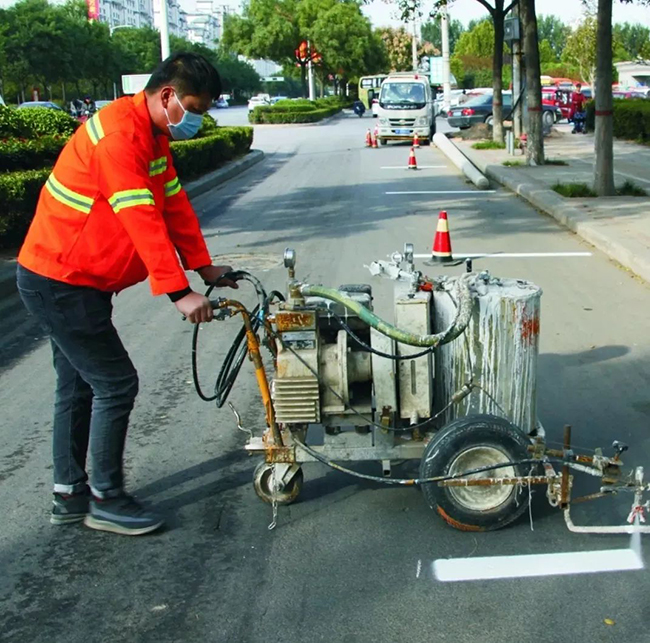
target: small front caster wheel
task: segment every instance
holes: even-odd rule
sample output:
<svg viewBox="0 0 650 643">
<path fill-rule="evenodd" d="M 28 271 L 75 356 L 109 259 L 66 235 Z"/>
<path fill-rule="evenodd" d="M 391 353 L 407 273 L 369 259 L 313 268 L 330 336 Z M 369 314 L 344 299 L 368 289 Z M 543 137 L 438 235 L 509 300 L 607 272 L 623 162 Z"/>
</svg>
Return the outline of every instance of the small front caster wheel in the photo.
<svg viewBox="0 0 650 643">
<path fill-rule="evenodd" d="M 255 469 L 254 474 L 254 488 L 259 498 L 271 505 L 274 501 L 279 505 L 287 505 L 292 503 L 296 500 L 302 489 L 303 485 L 303 473 L 302 468 L 295 465 L 287 471 L 285 465 L 275 465 L 277 469 L 274 481 L 273 470 L 274 465 L 262 461 Z M 286 472 L 284 476 L 280 476 L 284 470 Z"/>
</svg>

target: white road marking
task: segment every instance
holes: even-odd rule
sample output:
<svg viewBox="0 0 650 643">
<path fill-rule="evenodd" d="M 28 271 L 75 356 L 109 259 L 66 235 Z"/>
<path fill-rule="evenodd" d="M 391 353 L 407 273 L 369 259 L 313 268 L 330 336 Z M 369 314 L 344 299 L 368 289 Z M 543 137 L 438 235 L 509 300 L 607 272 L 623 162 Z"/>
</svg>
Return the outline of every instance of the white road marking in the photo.
<svg viewBox="0 0 650 643">
<path fill-rule="evenodd" d="M 614 173 L 625 177 L 646 183 L 650 184 L 650 179 L 640 177 L 623 172 L 614 169 Z M 572 160 L 578 161 L 584 163 L 588 165 L 593 166 L 593 162 L 589 161 L 579 158 L 573 158 Z"/>
<path fill-rule="evenodd" d="M 633 549 L 625 549 L 528 555 L 483 557 L 450 559 L 438 559 L 432 564 L 436 580 L 446 582 L 531 577 L 636 570 L 644 569 L 644 563 L 639 553 Z"/>
<path fill-rule="evenodd" d="M 473 194 L 479 196 L 488 193 L 493 193 L 497 190 L 442 190 L 440 191 L 388 191 L 384 193 L 387 195 L 415 195 L 438 194 Z"/>
<path fill-rule="evenodd" d="M 447 169 L 448 166 L 438 165 L 418 165 L 416 169 Z M 379 169 L 386 170 L 405 170 L 410 169 L 405 165 L 401 166 L 383 166 Z"/>
<path fill-rule="evenodd" d="M 470 253 L 453 253 L 453 259 L 476 258 L 536 258 L 559 257 L 589 257 L 593 256 L 591 252 L 532 252 L 528 253 Z M 413 258 L 420 259 L 429 259 L 432 254 L 415 254 Z"/>
<path fill-rule="evenodd" d="M 420 558 L 417 563 L 416 578 L 419 578 L 420 576 L 422 566 L 422 562 Z"/>
</svg>

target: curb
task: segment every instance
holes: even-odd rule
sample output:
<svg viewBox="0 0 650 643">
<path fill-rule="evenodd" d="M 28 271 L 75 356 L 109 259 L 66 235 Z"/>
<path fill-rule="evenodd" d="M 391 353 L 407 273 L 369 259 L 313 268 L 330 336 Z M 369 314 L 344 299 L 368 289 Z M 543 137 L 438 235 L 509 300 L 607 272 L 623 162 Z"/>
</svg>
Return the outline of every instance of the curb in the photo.
<svg viewBox="0 0 650 643">
<path fill-rule="evenodd" d="M 614 239 L 602 229 L 602 225 L 580 211 L 540 181 L 528 178 L 520 180 L 511 174 L 517 171 L 486 163 L 465 150 L 461 150 L 469 160 L 473 163 L 486 175 L 507 188 L 550 216 L 615 261 L 650 283 L 650 258 L 644 258 L 646 253 L 641 247 L 637 253 L 626 244 Z"/>
<path fill-rule="evenodd" d="M 265 155 L 261 150 L 252 150 L 244 157 L 230 163 L 226 166 L 187 184 L 185 189 L 190 199 L 194 198 L 224 183 L 230 179 L 241 174 L 254 165 L 262 161 Z M 0 301 L 16 293 L 16 258 L 0 260 Z"/>
<path fill-rule="evenodd" d="M 433 137 L 433 142 L 447 157 L 477 188 L 484 190 L 489 188 L 489 180 L 477 168 L 472 162 L 458 147 L 458 146 L 443 133 L 436 133 Z"/>
<path fill-rule="evenodd" d="M 230 179 L 242 173 L 264 159 L 264 152 L 260 150 L 251 150 L 247 155 L 190 183 L 184 186 L 187 194 L 190 199 L 200 195 L 224 183 Z"/>
</svg>

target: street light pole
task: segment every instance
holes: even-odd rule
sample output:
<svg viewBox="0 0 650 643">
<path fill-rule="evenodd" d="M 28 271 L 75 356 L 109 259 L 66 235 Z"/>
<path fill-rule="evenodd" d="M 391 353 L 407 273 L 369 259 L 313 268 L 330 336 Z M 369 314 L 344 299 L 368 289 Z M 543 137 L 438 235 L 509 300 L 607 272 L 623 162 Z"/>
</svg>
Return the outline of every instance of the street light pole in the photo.
<svg viewBox="0 0 650 643">
<path fill-rule="evenodd" d="M 109 27 L 109 35 L 112 39 L 112 37 L 114 33 L 117 29 L 126 28 L 132 28 L 132 26 L 130 25 L 114 25 L 116 26 Z M 117 98 L 117 86 L 114 80 L 113 82 L 113 88 L 114 100 L 118 99 Z"/>
<path fill-rule="evenodd" d="M 416 15 L 414 11 L 413 15 L 412 32 L 413 30 L 412 39 L 412 64 L 413 70 L 415 73 L 418 69 L 417 46 L 417 32 Z"/>
<path fill-rule="evenodd" d="M 451 98 L 450 91 L 450 63 L 449 40 L 449 27 L 447 7 L 445 5 L 441 10 L 441 25 L 442 47 L 442 55 L 443 59 L 442 63 L 443 81 L 443 105 L 446 114 L 449 111 Z"/>
<path fill-rule="evenodd" d="M 159 0 L 160 4 L 160 29 L 161 57 L 163 61 L 170 56 L 169 29 L 169 16 L 167 0 Z"/>
</svg>

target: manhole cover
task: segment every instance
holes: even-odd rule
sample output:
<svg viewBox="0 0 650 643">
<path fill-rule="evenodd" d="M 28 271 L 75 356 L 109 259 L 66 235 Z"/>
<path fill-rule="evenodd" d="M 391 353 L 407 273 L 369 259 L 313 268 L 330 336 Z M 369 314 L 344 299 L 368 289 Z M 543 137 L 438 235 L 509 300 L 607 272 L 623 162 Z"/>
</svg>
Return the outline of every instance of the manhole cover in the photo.
<svg viewBox="0 0 650 643">
<path fill-rule="evenodd" d="M 215 265 L 230 265 L 236 270 L 259 271 L 265 271 L 282 266 L 283 258 L 281 253 L 274 254 L 268 253 L 257 254 L 245 253 L 227 254 L 213 256 L 212 259 Z"/>
</svg>

